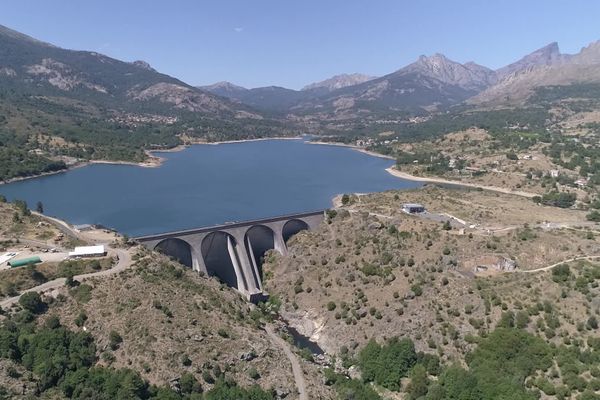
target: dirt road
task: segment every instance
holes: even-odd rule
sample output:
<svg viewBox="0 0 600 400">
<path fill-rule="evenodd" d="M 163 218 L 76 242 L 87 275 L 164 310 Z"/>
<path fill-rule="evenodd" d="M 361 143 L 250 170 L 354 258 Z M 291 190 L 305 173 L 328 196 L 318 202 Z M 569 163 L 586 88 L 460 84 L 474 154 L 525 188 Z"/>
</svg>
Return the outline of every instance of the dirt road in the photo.
<svg viewBox="0 0 600 400">
<path fill-rule="evenodd" d="M 296 383 L 298 394 L 299 392 L 299 400 L 308 400 L 306 385 L 302 369 L 296 355 L 289 349 L 289 344 L 274 332 L 272 325 L 265 325 L 265 330 L 269 337 L 273 343 L 281 348 L 291 363 L 293 375 Z"/>
<path fill-rule="evenodd" d="M 116 265 L 110 269 L 74 276 L 74 279 L 81 282 L 91 278 L 107 276 L 119 273 L 127 268 L 131 265 L 131 255 L 127 250 L 119 249 L 109 249 L 109 256 L 111 252 L 119 259 Z M 4 308 L 8 308 L 18 301 L 23 293 L 32 292 L 36 292 L 41 293 L 54 290 L 63 287 L 65 284 L 66 278 L 58 278 L 51 281 L 45 282 L 45 283 L 23 291 L 20 295 L 16 296 L 0 301 L 0 307 Z"/>
</svg>

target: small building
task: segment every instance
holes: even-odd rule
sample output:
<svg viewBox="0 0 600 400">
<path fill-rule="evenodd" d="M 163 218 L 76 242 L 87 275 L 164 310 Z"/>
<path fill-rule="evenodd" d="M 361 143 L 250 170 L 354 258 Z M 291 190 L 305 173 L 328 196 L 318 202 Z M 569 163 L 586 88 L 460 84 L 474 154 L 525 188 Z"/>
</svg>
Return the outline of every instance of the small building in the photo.
<svg viewBox="0 0 600 400">
<path fill-rule="evenodd" d="M 549 173 L 552 178 L 556 178 L 558 177 L 560 173 L 559 170 L 555 169 L 553 169 L 549 171 Z"/>
<path fill-rule="evenodd" d="M 94 226 L 90 224 L 81 224 L 79 225 L 74 225 L 73 228 L 78 231 L 80 232 L 93 230 L 94 228 Z"/>
<path fill-rule="evenodd" d="M 402 209 L 403 212 L 410 214 L 417 214 L 422 213 L 426 211 L 424 206 L 420 204 L 414 203 L 405 203 L 407 204 L 403 204 Z"/>
<path fill-rule="evenodd" d="M 94 246 L 85 246 L 75 247 L 74 251 L 68 253 L 69 257 L 73 258 L 80 257 L 100 257 L 106 255 L 106 251 L 104 245 L 98 245 Z"/>
</svg>

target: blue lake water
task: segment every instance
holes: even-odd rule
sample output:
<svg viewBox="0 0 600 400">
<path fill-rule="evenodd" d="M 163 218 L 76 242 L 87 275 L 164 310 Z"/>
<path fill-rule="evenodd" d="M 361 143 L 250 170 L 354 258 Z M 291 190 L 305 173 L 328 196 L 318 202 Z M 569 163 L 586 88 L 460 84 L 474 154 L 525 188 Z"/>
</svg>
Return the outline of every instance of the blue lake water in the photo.
<svg viewBox="0 0 600 400">
<path fill-rule="evenodd" d="M 214 145 L 196 145 L 179 152 L 160 153 L 166 160 L 160 168 L 148 168 L 126 165 L 96 164 L 54 175 L 16 182 L 0 186 L 0 192 L 10 200 L 24 199 L 32 209 L 38 201 L 42 201 L 47 215 L 55 216 L 75 224 L 100 224 L 134 236 L 207 226 L 234 221 L 239 221 L 321 209 L 330 207 L 332 197 L 340 193 L 381 191 L 389 189 L 411 188 L 418 187 L 420 183 L 401 180 L 388 174 L 384 169 L 392 165 L 392 161 L 367 155 L 345 147 L 308 144 L 301 140 L 266 140 L 260 141 Z"/>
</svg>

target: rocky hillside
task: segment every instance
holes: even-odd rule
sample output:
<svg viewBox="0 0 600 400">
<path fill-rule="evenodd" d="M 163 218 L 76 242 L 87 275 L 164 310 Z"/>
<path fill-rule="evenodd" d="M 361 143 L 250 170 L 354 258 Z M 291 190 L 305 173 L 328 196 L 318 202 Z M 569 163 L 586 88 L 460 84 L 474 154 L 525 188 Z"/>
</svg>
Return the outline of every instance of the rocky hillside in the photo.
<svg viewBox="0 0 600 400">
<path fill-rule="evenodd" d="M 293 326 L 345 361 L 340 369 L 354 377 L 359 369 L 363 380 L 374 381 L 382 398 L 424 399 L 495 399 L 506 398 L 535 399 L 535 391 L 541 391 L 544 399 L 574 398 L 598 391 L 598 372 L 594 364 L 600 357 L 597 338 L 599 265 L 584 260 L 544 270 L 534 271 L 583 254 L 599 254 L 598 230 L 543 229 L 531 215 L 554 222 L 579 219 L 582 215 L 536 206 L 528 199 L 482 192 L 427 188 L 421 191 L 384 193 L 343 199 L 343 206 L 330 213 L 328 222 L 317 231 L 297 235 L 290 244 L 290 256 L 271 255 L 265 266 L 268 291 L 282 299 L 281 313 Z M 513 373 L 508 365 L 522 365 L 517 354 L 528 350 L 511 351 L 511 347 L 531 341 L 552 361 L 523 372 L 516 386 L 499 382 Z M 426 356 L 413 355 L 412 361 L 403 357 L 414 350 L 439 357 L 440 366 L 465 366 L 463 373 L 476 375 L 459 384 L 445 372 L 430 368 Z M 474 357 L 487 343 L 487 337 L 494 338 L 482 363 L 501 359 L 507 365 L 504 377 L 493 368 L 493 377 L 478 369 Z M 399 211 L 401 203 L 415 201 L 425 204 L 431 214 L 423 217 L 406 215 Z M 452 394 L 451 384 L 465 389 L 480 380 L 482 393 L 471 396 Z M 421 363 L 428 369 L 422 378 L 402 367 Z M 387 380 L 388 372 L 376 369 L 377 361 L 368 362 L 373 357 L 387 358 L 384 364 L 396 381 Z M 590 356 L 589 362 L 571 356 L 584 353 Z M 456 221 L 465 221 L 466 228 L 457 228 Z M 378 350 L 374 342 L 390 346 Z M 424 387 L 416 388 L 417 378 Z M 482 382 L 496 382 L 488 386 Z"/>
<path fill-rule="evenodd" d="M 595 42 L 582 49 L 578 54 L 568 55 L 560 53 L 558 45 L 554 43 L 536 51 L 517 62 L 499 70 L 498 75 L 500 79 L 497 84 L 491 87 L 469 100 L 469 103 L 477 105 L 490 105 L 494 106 L 522 104 L 534 94 L 536 89 L 554 86 L 567 86 L 581 84 L 600 84 L 600 42 Z"/>
</svg>

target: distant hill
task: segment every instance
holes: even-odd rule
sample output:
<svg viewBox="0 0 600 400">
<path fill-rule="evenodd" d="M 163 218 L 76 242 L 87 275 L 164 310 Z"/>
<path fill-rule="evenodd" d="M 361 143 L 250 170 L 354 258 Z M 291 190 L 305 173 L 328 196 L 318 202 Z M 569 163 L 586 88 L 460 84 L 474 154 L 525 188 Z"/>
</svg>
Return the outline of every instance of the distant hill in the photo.
<svg viewBox="0 0 600 400">
<path fill-rule="evenodd" d="M 289 89 L 277 86 L 272 86 L 249 89 L 227 82 L 221 82 L 211 85 L 198 87 L 201 89 L 229 99 L 237 103 L 243 104 L 263 112 L 272 113 L 285 113 L 294 105 L 306 98 L 311 96 L 310 93 Z"/>
<path fill-rule="evenodd" d="M 376 77 L 358 73 L 354 73 L 352 74 L 344 74 L 336 75 L 323 81 L 317 82 L 307 85 L 302 88 L 302 91 L 309 91 L 325 93 L 346 87 L 355 85 L 374 79 Z"/>
</svg>

